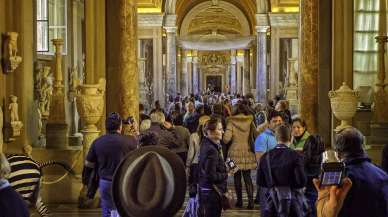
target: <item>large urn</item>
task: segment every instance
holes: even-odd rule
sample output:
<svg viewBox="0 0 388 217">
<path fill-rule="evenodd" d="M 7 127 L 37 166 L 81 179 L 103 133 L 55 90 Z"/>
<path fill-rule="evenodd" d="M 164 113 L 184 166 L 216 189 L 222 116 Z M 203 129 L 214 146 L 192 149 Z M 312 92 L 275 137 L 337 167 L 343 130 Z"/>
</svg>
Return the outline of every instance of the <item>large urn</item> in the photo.
<svg viewBox="0 0 388 217">
<path fill-rule="evenodd" d="M 356 112 L 359 94 L 359 92 L 351 89 L 348 87 L 344 81 L 342 85 L 338 90 L 334 91 L 330 91 L 329 94 L 331 105 L 332 110 L 336 118 L 340 120 L 341 124 L 335 128 L 335 132 L 338 132 L 346 128 L 351 127 L 352 119 L 354 116 Z"/>
<path fill-rule="evenodd" d="M 105 79 L 100 79 L 99 84 L 84 84 L 78 86 L 78 92 L 76 96 L 77 110 L 84 125 L 84 130 L 89 131 L 98 131 L 96 125 L 101 118 L 103 114 L 104 106 L 105 80 Z"/>
</svg>

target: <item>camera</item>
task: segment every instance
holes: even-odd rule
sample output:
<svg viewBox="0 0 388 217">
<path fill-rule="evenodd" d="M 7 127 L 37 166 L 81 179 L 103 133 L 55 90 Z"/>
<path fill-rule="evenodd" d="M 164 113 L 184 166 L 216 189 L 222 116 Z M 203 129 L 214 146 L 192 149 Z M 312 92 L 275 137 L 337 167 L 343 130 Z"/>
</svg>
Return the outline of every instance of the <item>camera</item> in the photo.
<svg viewBox="0 0 388 217">
<path fill-rule="evenodd" d="M 335 151 L 329 150 L 330 151 L 325 151 L 323 154 L 323 158 L 321 166 L 320 185 L 321 186 L 328 186 L 335 185 L 339 186 L 342 184 L 342 180 L 345 176 L 345 167 L 344 163 L 339 161 L 337 154 Z"/>
<path fill-rule="evenodd" d="M 134 118 L 131 116 L 129 116 L 129 117 L 123 120 L 123 124 L 128 124 L 128 125 L 133 123 L 134 122 Z"/>
<path fill-rule="evenodd" d="M 226 166 L 228 170 L 228 171 L 232 171 L 233 173 L 237 171 L 238 169 L 238 167 L 235 163 L 231 158 L 227 158 L 225 162 Z"/>
</svg>

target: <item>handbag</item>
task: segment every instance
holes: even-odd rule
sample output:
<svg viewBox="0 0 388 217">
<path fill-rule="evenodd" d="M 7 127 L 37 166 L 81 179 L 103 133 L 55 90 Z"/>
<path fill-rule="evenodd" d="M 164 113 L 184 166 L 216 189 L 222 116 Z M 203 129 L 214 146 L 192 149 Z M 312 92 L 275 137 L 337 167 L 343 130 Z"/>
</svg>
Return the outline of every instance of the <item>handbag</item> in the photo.
<svg viewBox="0 0 388 217">
<path fill-rule="evenodd" d="M 230 191 L 228 191 L 224 193 L 222 193 L 218 187 L 214 184 L 213 183 L 213 187 L 214 189 L 220 197 L 221 199 L 222 210 L 226 210 L 234 208 L 236 201 L 232 192 Z"/>
</svg>

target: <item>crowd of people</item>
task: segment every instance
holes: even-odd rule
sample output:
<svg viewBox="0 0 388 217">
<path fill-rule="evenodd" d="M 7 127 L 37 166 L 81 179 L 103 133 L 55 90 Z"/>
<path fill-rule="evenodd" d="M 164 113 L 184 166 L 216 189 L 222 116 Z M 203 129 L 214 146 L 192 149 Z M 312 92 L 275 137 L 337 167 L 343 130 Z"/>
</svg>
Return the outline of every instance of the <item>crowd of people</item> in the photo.
<svg viewBox="0 0 388 217">
<path fill-rule="evenodd" d="M 336 141 L 334 146 L 340 161 L 344 163 L 346 171 L 341 185 L 323 187 L 320 183 L 322 156 L 327 148 L 320 135 L 309 133 L 307 123 L 297 114 L 291 114 L 288 105 L 288 101 L 280 98 L 270 100 L 265 104 L 255 102 L 253 96 L 228 95 L 209 93 L 201 95 L 195 95 L 170 97 L 164 109 L 157 100 L 153 108 L 146 112 L 143 105 L 139 105 L 140 115 L 138 124 L 134 117 L 122 118 L 118 113 L 110 113 L 106 120 L 107 133 L 94 141 L 87 155 L 83 175 L 84 185 L 90 185 L 90 177 L 95 180 L 100 192 L 103 216 L 118 216 L 111 194 L 112 181 L 115 170 L 127 154 L 140 147 L 149 146 L 162 146 L 177 154 L 185 166 L 188 183 L 189 198 L 196 198 L 199 204 L 198 211 L 192 213 L 197 217 L 218 217 L 222 215 L 222 198 L 219 194 L 227 192 L 227 178 L 233 176 L 234 186 L 237 197 L 235 207 L 253 209 L 259 203 L 261 217 L 280 217 L 284 216 L 297 217 L 351 217 L 388 217 L 388 173 L 371 163 L 363 147 L 365 138 L 356 128 L 347 128 L 337 134 Z M 243 204 L 242 190 L 242 179 L 246 189 L 248 204 Z M 256 180 L 252 180 L 250 173 L 256 169 Z M 236 167 L 230 168 L 226 162 L 232 162 Z M 0 179 L 0 192 L 2 183 Z"/>
</svg>

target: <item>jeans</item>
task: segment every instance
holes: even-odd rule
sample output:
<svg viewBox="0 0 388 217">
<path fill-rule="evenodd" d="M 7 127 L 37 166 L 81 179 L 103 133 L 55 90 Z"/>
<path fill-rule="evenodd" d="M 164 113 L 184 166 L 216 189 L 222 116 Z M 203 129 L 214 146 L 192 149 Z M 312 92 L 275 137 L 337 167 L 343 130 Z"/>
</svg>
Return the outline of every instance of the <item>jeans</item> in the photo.
<svg viewBox="0 0 388 217">
<path fill-rule="evenodd" d="M 100 179 L 99 182 L 99 188 L 101 200 L 102 216 L 105 217 L 119 217 L 119 216 L 115 207 L 112 196 L 112 183 L 113 182 L 102 179 Z"/>
<path fill-rule="evenodd" d="M 220 217 L 222 212 L 221 199 L 219 195 L 213 190 L 207 190 L 205 191 L 201 190 L 200 195 L 200 199 L 199 204 L 200 202 L 200 207 L 201 217 Z"/>
<path fill-rule="evenodd" d="M 317 216 L 317 212 L 315 204 L 318 196 L 318 194 L 315 188 L 307 187 L 305 191 L 305 195 L 310 209 L 311 209 L 311 217 L 315 217 Z"/>
</svg>

